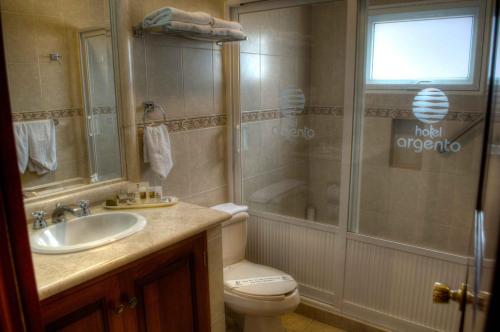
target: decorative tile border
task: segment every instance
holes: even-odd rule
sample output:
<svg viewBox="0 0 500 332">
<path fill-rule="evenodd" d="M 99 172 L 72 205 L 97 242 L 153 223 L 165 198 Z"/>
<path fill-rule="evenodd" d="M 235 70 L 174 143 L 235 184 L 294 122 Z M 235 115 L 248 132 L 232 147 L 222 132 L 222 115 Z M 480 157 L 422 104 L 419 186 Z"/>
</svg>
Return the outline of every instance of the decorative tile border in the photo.
<svg viewBox="0 0 500 332">
<path fill-rule="evenodd" d="M 281 113 L 278 109 L 272 109 L 270 110 L 266 110 L 250 111 L 242 112 L 242 117 L 241 119 L 242 123 L 254 122 L 261 121 L 277 119 L 283 117 Z"/>
<path fill-rule="evenodd" d="M 12 114 L 13 118 L 13 121 L 28 121 L 48 119 L 57 119 L 73 117 L 78 116 L 83 116 L 83 109 L 65 109 L 63 110 L 40 111 L 34 112 L 26 112 L 16 113 L 18 112 Z"/>
<path fill-rule="evenodd" d="M 364 110 L 365 117 L 377 117 L 397 119 L 415 119 L 412 110 L 402 109 L 380 108 L 369 108 Z M 481 112 L 461 112 L 451 111 L 446 115 L 445 120 L 452 121 L 475 121 L 485 114 Z"/>
<path fill-rule="evenodd" d="M 105 106 L 101 107 L 94 107 L 92 110 L 92 114 L 96 115 L 101 114 L 111 114 L 116 112 L 116 108 L 113 106 L 114 107 L 109 106 Z"/>
<path fill-rule="evenodd" d="M 162 123 L 167 125 L 169 132 L 177 132 L 186 131 L 223 126 L 227 124 L 227 114 L 218 114 L 216 115 L 203 116 L 190 118 L 177 119 L 162 121 L 153 121 L 154 124 L 158 124 Z M 138 126 L 143 127 L 143 124 L 138 124 Z"/>
<path fill-rule="evenodd" d="M 343 107 L 337 106 L 306 106 L 304 110 L 291 108 L 287 109 L 267 109 L 263 110 L 247 111 L 242 113 L 242 123 L 270 120 L 289 117 L 290 115 L 294 116 L 311 115 L 320 115 L 339 116 L 343 116 Z"/>
<path fill-rule="evenodd" d="M 339 116 L 343 116 L 343 111 L 344 111 L 342 106 L 310 106 L 306 107 L 306 114 L 317 115 L 324 115 Z"/>
</svg>

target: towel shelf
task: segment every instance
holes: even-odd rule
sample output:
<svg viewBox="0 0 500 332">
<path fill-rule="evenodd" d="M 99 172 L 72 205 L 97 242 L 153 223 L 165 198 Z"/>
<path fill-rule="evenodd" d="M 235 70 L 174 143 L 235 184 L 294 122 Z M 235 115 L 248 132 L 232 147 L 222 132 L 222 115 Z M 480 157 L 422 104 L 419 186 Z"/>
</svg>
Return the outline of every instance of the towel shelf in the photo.
<svg viewBox="0 0 500 332">
<path fill-rule="evenodd" d="M 163 35 L 176 36 L 184 38 L 189 39 L 200 41 L 207 41 L 214 42 L 218 45 L 222 45 L 223 43 L 228 42 L 242 41 L 247 40 L 247 37 L 239 38 L 232 36 L 211 35 L 202 33 L 182 31 L 168 29 L 167 27 L 162 27 L 144 28 L 141 23 L 133 27 L 133 33 L 135 37 L 143 37 L 146 33 L 150 34 L 159 35 Z"/>
</svg>

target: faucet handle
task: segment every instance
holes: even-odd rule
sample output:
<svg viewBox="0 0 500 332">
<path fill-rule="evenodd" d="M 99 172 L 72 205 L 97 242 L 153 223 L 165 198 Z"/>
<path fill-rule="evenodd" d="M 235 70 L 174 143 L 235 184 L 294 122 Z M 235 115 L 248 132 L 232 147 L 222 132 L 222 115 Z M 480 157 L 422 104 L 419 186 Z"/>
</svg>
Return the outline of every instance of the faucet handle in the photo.
<svg viewBox="0 0 500 332">
<path fill-rule="evenodd" d="M 33 223 L 33 229 L 36 230 L 41 229 L 47 227 L 47 223 L 45 219 L 45 218 L 47 214 L 46 212 L 42 210 L 40 210 L 32 212 L 32 216 L 36 219 L 35 220 Z"/>
<path fill-rule="evenodd" d="M 90 205 L 90 201 L 88 200 L 81 200 L 77 202 L 81 210 L 82 216 L 86 216 L 91 214 Z"/>
</svg>

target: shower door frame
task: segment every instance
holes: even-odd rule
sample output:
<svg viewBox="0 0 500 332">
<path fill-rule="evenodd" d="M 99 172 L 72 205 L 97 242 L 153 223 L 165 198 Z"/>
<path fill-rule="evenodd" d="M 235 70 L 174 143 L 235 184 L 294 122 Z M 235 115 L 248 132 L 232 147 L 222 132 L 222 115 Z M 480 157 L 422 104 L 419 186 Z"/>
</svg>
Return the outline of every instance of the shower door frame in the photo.
<svg viewBox="0 0 500 332">
<path fill-rule="evenodd" d="M 330 311 L 342 311 L 343 297 L 346 244 L 349 216 L 349 206 L 351 174 L 352 131 L 354 118 L 356 50 L 357 20 L 358 1 L 346 0 L 346 46 L 345 62 L 342 135 L 342 152 L 340 178 L 339 220 L 338 225 L 330 225 L 263 211 L 254 211 L 250 210 L 250 214 L 290 224 L 335 234 L 334 266 L 338 276 L 335 277 L 334 296 L 331 303 L 327 304 L 311 299 L 303 298 L 303 302 L 309 302 Z M 225 76 L 226 82 L 230 82 L 226 88 L 226 104 L 228 111 L 228 163 L 229 195 L 231 200 L 238 204 L 242 203 L 241 131 L 240 82 L 240 70 L 239 66 L 240 50 L 239 43 L 225 44 L 224 50 L 225 64 L 226 71 Z M 338 0 L 283 0 L 249 1 L 229 0 L 225 7 L 225 18 L 238 21 L 239 13 L 262 11 L 317 3 L 334 2 Z"/>
</svg>

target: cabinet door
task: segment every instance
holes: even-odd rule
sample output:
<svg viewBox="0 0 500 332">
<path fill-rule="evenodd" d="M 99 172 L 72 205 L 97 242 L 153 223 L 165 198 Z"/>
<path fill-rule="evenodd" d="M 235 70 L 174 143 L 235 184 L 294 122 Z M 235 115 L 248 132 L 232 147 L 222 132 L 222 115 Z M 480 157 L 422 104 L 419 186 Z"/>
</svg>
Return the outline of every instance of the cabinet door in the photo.
<svg viewBox="0 0 500 332">
<path fill-rule="evenodd" d="M 116 310 L 118 304 L 120 292 L 118 279 L 113 277 L 84 287 L 78 287 L 62 293 L 43 301 L 41 305 L 44 324 L 44 330 L 48 332 L 86 332 L 90 331 L 95 332 L 102 332 L 106 331 L 119 332 L 123 331 L 123 326 L 120 312 Z"/>
<path fill-rule="evenodd" d="M 128 299 L 137 299 L 136 311 L 127 311 L 125 316 L 127 331 L 160 332 L 176 332 L 209 331 L 210 322 L 209 317 L 208 280 L 205 254 L 206 250 L 206 241 L 205 234 L 192 239 L 184 241 L 142 262 L 136 267 L 122 274 L 122 291 L 127 290 Z"/>
</svg>

